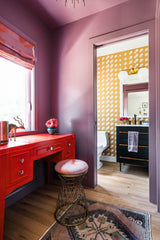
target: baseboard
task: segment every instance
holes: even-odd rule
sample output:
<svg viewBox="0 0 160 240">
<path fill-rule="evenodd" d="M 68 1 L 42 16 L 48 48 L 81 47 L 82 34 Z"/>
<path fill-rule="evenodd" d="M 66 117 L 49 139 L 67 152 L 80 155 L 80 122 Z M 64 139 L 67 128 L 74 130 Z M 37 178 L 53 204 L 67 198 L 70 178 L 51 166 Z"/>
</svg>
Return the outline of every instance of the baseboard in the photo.
<svg viewBox="0 0 160 240">
<path fill-rule="evenodd" d="M 112 162 L 116 162 L 116 155 L 115 157 L 111 156 L 102 156 L 101 155 L 100 160 L 105 161 Z"/>
</svg>

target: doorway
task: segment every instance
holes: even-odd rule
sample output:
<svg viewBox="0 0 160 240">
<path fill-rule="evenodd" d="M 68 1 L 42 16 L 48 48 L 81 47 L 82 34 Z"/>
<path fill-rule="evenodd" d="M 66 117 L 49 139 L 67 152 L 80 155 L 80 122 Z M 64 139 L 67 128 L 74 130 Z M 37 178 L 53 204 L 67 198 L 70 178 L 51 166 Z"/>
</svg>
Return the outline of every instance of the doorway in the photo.
<svg viewBox="0 0 160 240">
<path fill-rule="evenodd" d="M 97 60 L 97 132 L 97 168 L 99 172 L 104 171 L 101 168 L 103 164 L 105 170 L 108 163 L 108 169 L 110 169 L 113 164 L 113 170 L 117 164 L 116 155 L 117 157 L 116 134 L 116 126 L 121 125 L 120 118 L 125 116 L 129 119 L 128 123 L 134 124 L 134 120 L 133 107 L 135 112 L 138 125 L 142 124 L 149 127 L 149 108 L 148 85 L 149 77 L 148 73 L 149 65 L 149 34 L 145 34 L 127 39 L 123 39 L 112 43 L 103 44 L 103 46 L 97 46 L 96 50 Z M 143 168 L 138 169 L 139 166 L 125 165 L 123 168 L 124 173 L 131 173 L 139 176 L 141 175 L 148 178 L 148 173 L 145 168 L 143 173 Z M 142 73 L 140 78 L 138 73 Z M 106 140 L 105 137 L 109 137 Z M 131 109 L 128 107 L 131 106 Z M 149 185 L 148 190 L 149 192 Z"/>
</svg>

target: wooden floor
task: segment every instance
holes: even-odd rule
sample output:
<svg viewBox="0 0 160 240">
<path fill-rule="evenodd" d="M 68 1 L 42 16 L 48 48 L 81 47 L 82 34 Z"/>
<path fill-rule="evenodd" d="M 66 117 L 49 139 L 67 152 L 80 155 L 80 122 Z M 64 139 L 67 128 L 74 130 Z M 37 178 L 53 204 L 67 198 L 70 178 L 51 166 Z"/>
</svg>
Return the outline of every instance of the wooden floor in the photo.
<svg viewBox="0 0 160 240">
<path fill-rule="evenodd" d="M 148 174 L 146 168 L 139 168 L 132 166 L 126 165 L 122 167 L 122 172 L 119 172 L 119 168 L 117 164 L 111 163 L 106 163 L 98 172 L 98 186 L 94 189 L 86 189 L 85 191 L 88 198 L 99 201 L 135 210 L 149 212 L 151 217 L 151 222 L 152 240 L 160 240 L 160 213 L 157 213 L 156 206 L 150 203 L 148 199 L 149 192 L 148 179 Z M 59 185 L 48 184 L 38 189 L 7 209 L 6 208 L 5 219 L 4 240 L 38 240 L 55 220 L 53 215 L 56 205 L 56 198 L 57 200 Z"/>
</svg>

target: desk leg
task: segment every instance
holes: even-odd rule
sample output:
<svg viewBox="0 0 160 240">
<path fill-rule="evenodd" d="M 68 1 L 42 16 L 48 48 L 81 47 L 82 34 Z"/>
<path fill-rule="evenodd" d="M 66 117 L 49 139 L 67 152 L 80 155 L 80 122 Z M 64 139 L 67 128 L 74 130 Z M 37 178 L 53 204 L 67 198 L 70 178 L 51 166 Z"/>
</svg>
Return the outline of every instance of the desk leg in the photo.
<svg viewBox="0 0 160 240">
<path fill-rule="evenodd" d="M 0 200 L 0 240 L 3 240 L 3 236 L 4 224 L 4 218 L 5 204 L 5 197 L 1 199 Z"/>
</svg>

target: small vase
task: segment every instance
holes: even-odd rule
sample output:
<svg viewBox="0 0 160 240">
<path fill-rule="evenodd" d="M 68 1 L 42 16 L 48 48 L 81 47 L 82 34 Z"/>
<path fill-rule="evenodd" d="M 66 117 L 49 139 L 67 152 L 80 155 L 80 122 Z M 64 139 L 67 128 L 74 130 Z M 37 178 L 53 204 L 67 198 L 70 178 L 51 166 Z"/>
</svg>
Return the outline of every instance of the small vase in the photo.
<svg viewBox="0 0 160 240">
<path fill-rule="evenodd" d="M 128 121 L 127 120 L 123 120 L 123 124 L 126 125 L 128 124 Z"/>
<path fill-rule="evenodd" d="M 47 128 L 48 133 L 51 135 L 55 134 L 56 130 L 56 128 Z"/>
</svg>

